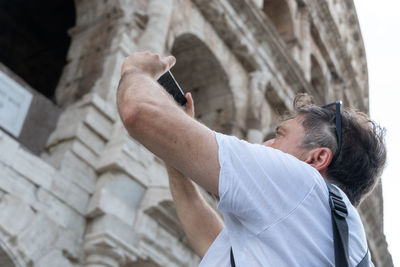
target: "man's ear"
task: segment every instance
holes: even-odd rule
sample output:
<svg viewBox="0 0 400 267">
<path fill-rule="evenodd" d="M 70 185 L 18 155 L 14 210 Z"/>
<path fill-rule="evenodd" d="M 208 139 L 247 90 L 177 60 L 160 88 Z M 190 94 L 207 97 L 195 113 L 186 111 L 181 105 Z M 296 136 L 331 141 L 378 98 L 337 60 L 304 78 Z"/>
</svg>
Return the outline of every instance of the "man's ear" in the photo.
<svg viewBox="0 0 400 267">
<path fill-rule="evenodd" d="M 309 164 L 319 171 L 321 173 L 325 173 L 332 160 L 333 157 L 332 152 L 329 148 L 323 147 L 318 147 L 320 148 L 315 148 L 310 150 L 308 154 L 307 158 L 305 162 Z"/>
</svg>

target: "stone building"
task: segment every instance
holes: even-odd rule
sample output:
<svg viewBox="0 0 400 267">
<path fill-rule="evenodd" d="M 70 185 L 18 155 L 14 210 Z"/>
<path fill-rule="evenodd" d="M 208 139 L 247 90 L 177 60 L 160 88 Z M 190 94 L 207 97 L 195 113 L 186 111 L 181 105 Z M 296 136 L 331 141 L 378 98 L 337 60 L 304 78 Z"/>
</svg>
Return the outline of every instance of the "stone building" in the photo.
<svg viewBox="0 0 400 267">
<path fill-rule="evenodd" d="M 147 50 L 176 56 L 178 62 L 172 71 L 184 90 L 192 92 L 196 105 L 197 118 L 213 129 L 255 142 L 261 142 L 272 133 L 278 116 L 289 109 L 296 92 L 308 92 L 320 104 L 342 99 L 345 103 L 368 113 L 368 77 L 365 53 L 353 0 L 101 0 L 28 1 L 20 0 L 0 3 L 0 197 L 0 267 L 42 266 L 119 266 L 123 267 L 196 266 L 200 260 L 189 247 L 177 220 L 168 186 L 167 174 L 162 162 L 128 135 L 123 129 L 116 110 L 115 99 L 121 63 L 132 51 Z M 373 260 L 376 266 L 393 266 L 383 233 L 382 192 L 379 184 L 375 191 L 360 207 Z M 212 205 L 213 200 L 205 194 Z"/>
</svg>

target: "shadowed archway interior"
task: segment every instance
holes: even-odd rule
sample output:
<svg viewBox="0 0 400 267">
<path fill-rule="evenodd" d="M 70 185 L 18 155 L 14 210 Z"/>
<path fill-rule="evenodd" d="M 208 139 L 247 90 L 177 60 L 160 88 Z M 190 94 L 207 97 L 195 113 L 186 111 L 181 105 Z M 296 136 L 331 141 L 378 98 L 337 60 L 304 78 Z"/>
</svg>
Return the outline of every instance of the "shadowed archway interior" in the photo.
<svg viewBox="0 0 400 267">
<path fill-rule="evenodd" d="M 19 0 L 0 0 L 0 61 L 39 92 L 49 98 L 53 100 L 54 93 L 63 68 L 66 63 L 66 55 L 71 42 L 67 32 L 75 23 L 75 8 L 74 1 L 59 1 L 45 0 L 41 1 Z"/>
<path fill-rule="evenodd" d="M 192 34 L 184 34 L 176 38 L 172 49 L 172 53 L 178 61 L 171 71 L 185 92 L 191 92 L 194 99 L 195 105 L 196 118 L 214 130 L 225 133 L 230 133 L 232 129 L 234 106 L 232 93 L 230 89 L 227 75 L 218 61 L 211 51 L 199 38 Z"/>
</svg>

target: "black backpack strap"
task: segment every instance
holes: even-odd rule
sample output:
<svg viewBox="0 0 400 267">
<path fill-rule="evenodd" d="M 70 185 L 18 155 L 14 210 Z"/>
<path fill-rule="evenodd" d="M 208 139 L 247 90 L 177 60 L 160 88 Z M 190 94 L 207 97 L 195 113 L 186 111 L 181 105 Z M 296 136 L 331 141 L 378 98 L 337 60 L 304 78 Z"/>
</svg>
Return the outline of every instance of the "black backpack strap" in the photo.
<svg viewBox="0 0 400 267">
<path fill-rule="evenodd" d="M 339 190 L 331 184 L 325 181 L 329 192 L 329 202 L 331 210 L 332 217 L 333 235 L 334 246 L 335 262 L 335 266 L 340 267 L 349 267 L 350 265 L 349 257 L 348 238 L 348 226 L 346 220 L 348 213 L 347 208 L 343 200 Z M 357 267 L 369 267 L 369 252 L 367 249 L 367 252 Z M 232 248 L 231 246 L 230 254 L 230 258 L 231 266 L 235 267 L 235 263 Z"/>
<path fill-rule="evenodd" d="M 348 237 L 348 226 L 346 220 L 347 214 L 348 216 L 347 208 L 338 189 L 330 183 L 326 182 L 329 192 L 329 202 L 331 210 L 332 218 L 333 234 L 334 246 L 335 262 L 335 266 L 345 267 L 349 267 L 349 260 Z"/>
<path fill-rule="evenodd" d="M 370 265 L 369 255 L 369 251 L 367 248 L 367 251 L 365 255 L 358 265 L 355 267 L 369 267 Z"/>
</svg>

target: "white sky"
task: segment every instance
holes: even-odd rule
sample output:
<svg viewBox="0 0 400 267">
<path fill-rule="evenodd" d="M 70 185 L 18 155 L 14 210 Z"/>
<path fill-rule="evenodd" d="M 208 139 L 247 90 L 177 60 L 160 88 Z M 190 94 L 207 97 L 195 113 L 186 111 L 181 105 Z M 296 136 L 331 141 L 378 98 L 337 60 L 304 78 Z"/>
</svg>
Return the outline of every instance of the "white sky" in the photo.
<svg viewBox="0 0 400 267">
<path fill-rule="evenodd" d="M 399 67 L 400 59 L 400 15 L 399 17 L 400 4 L 400 0 L 383 0 L 379 1 L 367 0 L 354 0 L 357 10 L 367 55 L 369 74 L 370 96 L 370 108 L 372 118 L 387 128 L 387 133 L 388 163 L 382 177 L 384 206 L 384 230 L 389 247 L 389 250 L 393 258 L 394 266 L 400 266 L 400 180 L 399 173 L 400 163 L 399 158 L 400 144 L 399 140 L 400 136 L 400 120 L 399 116 L 400 100 L 400 89 L 399 91 L 400 79 Z"/>
</svg>

